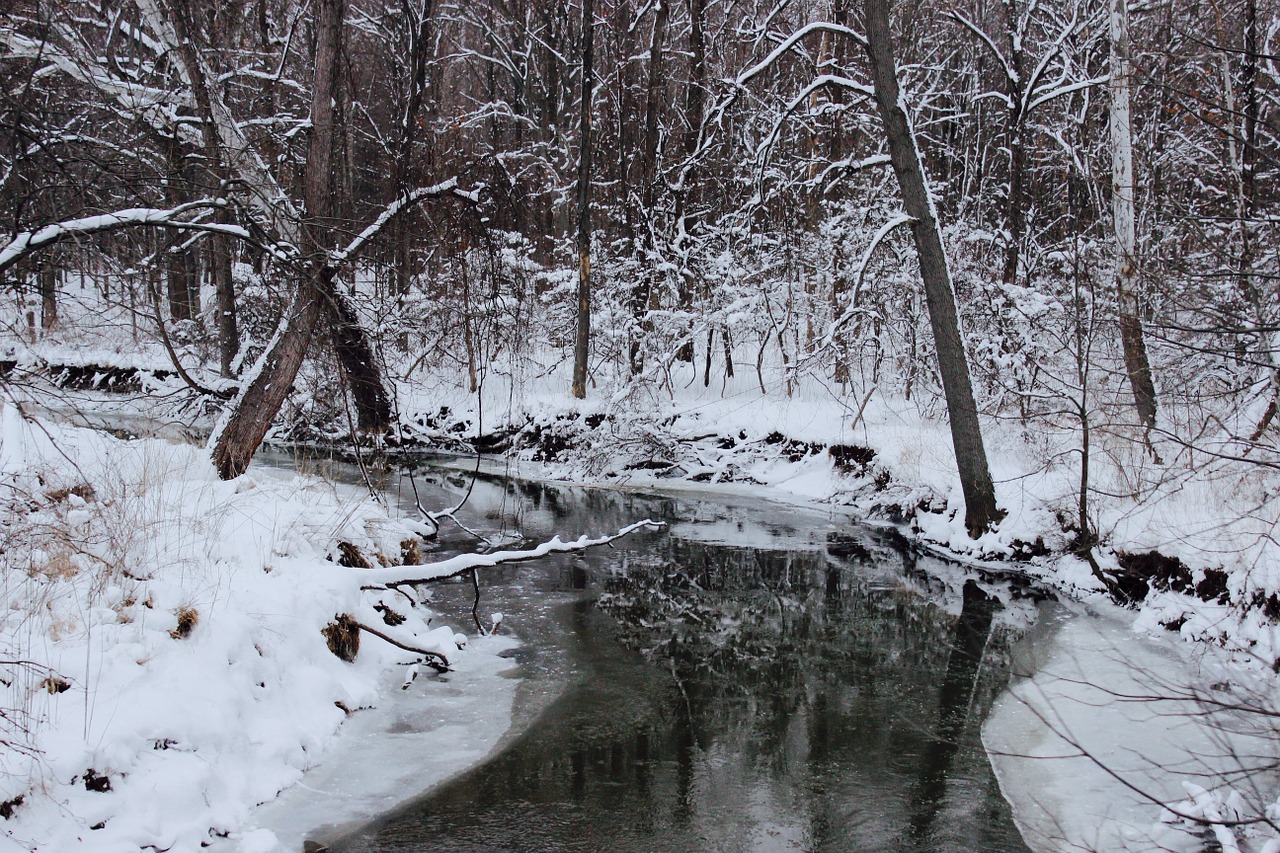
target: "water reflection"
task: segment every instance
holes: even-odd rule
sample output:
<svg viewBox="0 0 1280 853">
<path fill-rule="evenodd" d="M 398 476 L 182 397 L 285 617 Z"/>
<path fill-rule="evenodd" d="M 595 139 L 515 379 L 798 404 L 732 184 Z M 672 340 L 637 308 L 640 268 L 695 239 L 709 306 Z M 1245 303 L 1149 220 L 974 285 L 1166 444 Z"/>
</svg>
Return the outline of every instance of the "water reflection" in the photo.
<svg viewBox="0 0 1280 853">
<path fill-rule="evenodd" d="M 490 761 L 333 846 L 344 851 L 1024 850 L 977 737 L 993 696 L 1004 685 L 1008 646 L 1033 608 L 1008 589 L 897 549 L 892 540 L 855 532 L 821 515 L 744 502 L 732 503 L 486 479 L 474 491 L 467 520 L 496 532 L 516 525 L 530 538 L 603 531 L 648 515 L 673 522 L 666 533 L 640 535 L 617 548 L 501 570 L 486 577 L 486 605 L 503 610 L 528 640 L 521 657 L 528 678 L 557 683 L 523 733 Z M 434 487 L 458 489 L 435 474 Z M 436 606 L 449 608 L 447 590 Z"/>
</svg>

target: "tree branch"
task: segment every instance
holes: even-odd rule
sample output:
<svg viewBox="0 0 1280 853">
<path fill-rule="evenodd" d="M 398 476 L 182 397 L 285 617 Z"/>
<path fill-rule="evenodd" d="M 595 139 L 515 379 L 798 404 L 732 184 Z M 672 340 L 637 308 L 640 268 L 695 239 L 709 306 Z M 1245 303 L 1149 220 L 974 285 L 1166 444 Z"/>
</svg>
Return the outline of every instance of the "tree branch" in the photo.
<svg viewBox="0 0 1280 853">
<path fill-rule="evenodd" d="M 155 208 L 131 208 L 47 225 L 35 230 L 21 232 L 13 237 L 0 251 L 0 273 L 29 254 L 69 238 L 133 227 L 154 227 L 211 232 L 229 235 L 259 245 L 247 230 L 237 225 L 184 220 L 177 217 L 194 210 L 217 208 L 226 204 L 225 199 L 203 199 L 167 209 Z M 282 259 L 281 253 L 272 246 L 263 246 L 274 257 Z"/>
<path fill-rule="evenodd" d="M 487 554 L 464 554 L 439 562 L 422 566 L 398 566 L 358 570 L 361 580 L 373 584 L 406 584 L 429 583 L 464 574 L 475 568 L 488 568 L 510 563 L 530 561 L 554 553 L 570 553 L 608 544 L 642 528 L 656 530 L 665 526 L 664 522 L 647 519 L 624 527 L 613 534 L 595 538 L 584 536 L 570 542 L 564 542 L 557 536 L 530 549 L 518 551 L 500 551 Z"/>
</svg>

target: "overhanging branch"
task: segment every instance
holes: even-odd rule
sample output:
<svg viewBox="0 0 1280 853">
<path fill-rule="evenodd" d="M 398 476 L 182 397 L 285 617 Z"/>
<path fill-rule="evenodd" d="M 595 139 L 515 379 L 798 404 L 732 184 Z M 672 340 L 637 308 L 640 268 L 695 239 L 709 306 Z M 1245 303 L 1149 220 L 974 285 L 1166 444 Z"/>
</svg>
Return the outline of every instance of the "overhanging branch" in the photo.
<svg viewBox="0 0 1280 853">
<path fill-rule="evenodd" d="M 12 266 L 28 255 L 67 239 L 135 227 L 152 227 L 210 232 L 232 236 L 260 246 L 278 259 L 285 259 L 279 248 L 259 244 L 245 228 L 233 224 L 186 220 L 180 217 L 193 211 L 217 208 L 227 204 L 226 199 L 204 199 L 182 204 L 172 208 L 130 208 L 51 224 L 15 235 L 0 251 L 0 273 Z"/>
<path fill-rule="evenodd" d="M 642 528 L 656 530 L 665 526 L 664 522 L 647 519 L 624 527 L 613 534 L 594 538 L 583 536 L 571 542 L 564 542 L 557 536 L 530 549 L 517 551 L 500 551 L 487 554 L 464 554 L 439 562 L 422 566 L 396 566 L 381 568 L 356 570 L 363 582 L 373 584 L 413 584 L 434 582 L 461 575 L 477 568 L 488 568 L 510 563 L 530 561 L 555 553 L 570 553 L 608 544 Z"/>
</svg>

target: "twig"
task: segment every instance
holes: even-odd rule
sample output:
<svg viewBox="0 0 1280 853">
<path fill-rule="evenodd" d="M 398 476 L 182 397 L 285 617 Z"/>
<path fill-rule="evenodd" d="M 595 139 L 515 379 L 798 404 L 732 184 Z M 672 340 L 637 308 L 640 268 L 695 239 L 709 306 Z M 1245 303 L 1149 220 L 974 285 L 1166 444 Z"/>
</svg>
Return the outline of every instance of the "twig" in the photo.
<svg viewBox="0 0 1280 853">
<path fill-rule="evenodd" d="M 410 646 L 376 629 L 359 622 L 354 622 L 355 627 L 367 632 L 401 649 L 412 653 L 421 655 L 425 658 L 428 665 L 441 672 L 447 671 L 449 667 L 449 661 L 445 656 L 437 652 Z"/>
</svg>

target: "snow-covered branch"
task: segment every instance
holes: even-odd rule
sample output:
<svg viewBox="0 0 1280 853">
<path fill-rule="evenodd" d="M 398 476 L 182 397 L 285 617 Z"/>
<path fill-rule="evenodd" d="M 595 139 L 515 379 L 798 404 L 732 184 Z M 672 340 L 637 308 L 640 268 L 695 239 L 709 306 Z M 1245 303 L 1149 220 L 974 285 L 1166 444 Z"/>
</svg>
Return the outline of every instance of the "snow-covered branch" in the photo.
<svg viewBox="0 0 1280 853">
<path fill-rule="evenodd" d="M 172 208 L 132 208 L 50 224 L 34 230 L 17 233 L 0 251 L 0 272 L 9 267 L 28 254 L 68 238 L 126 228 L 146 226 L 220 233 L 248 240 L 252 239 L 248 231 L 238 225 L 181 219 L 183 215 L 192 211 L 219 207 L 227 203 L 221 199 L 207 199 L 182 204 Z"/>
<path fill-rule="evenodd" d="M 772 65 L 784 54 L 795 48 L 805 37 L 815 32 L 826 32 L 846 36 L 861 45 L 865 45 L 865 38 L 858 32 L 850 28 L 830 22 L 816 22 L 805 26 L 780 43 L 770 54 L 754 66 L 740 74 L 733 82 L 739 87 L 744 85 Z"/>
<path fill-rule="evenodd" d="M 901 226 L 910 224 L 915 220 L 904 212 L 900 212 L 883 224 L 875 234 L 864 252 L 856 271 L 854 289 L 848 305 L 837 319 L 832 322 L 825 336 L 823 345 L 829 343 L 842 326 L 858 313 L 861 290 L 867 268 L 876 249 L 894 230 Z"/>
<path fill-rule="evenodd" d="M 377 218 L 364 229 L 343 249 L 334 250 L 330 256 L 330 266 L 337 266 L 358 252 L 371 239 L 375 236 L 394 218 L 408 208 L 425 199 L 450 194 L 466 200 L 474 204 L 479 202 L 478 192 L 459 189 L 456 177 L 429 187 L 421 187 L 404 194 L 388 205 Z"/>
<path fill-rule="evenodd" d="M 1042 94 L 1038 94 L 1026 107 L 1026 111 L 1029 112 L 1049 101 L 1081 90 L 1107 84 L 1110 80 L 1110 74 L 1100 76 L 1060 86 Z"/>
<path fill-rule="evenodd" d="M 396 566 L 358 571 L 358 576 L 362 583 L 377 584 L 407 584 L 431 582 L 459 575 L 476 568 L 488 568 L 504 564 L 533 560 L 555 553 L 570 553 L 608 544 L 640 529 L 658 530 L 666 525 L 662 522 L 646 519 L 622 528 L 613 534 L 594 538 L 583 536 L 570 542 L 564 542 L 557 536 L 528 550 L 501 551 L 485 554 L 465 554 L 435 563 L 421 566 Z"/>
<path fill-rule="evenodd" d="M 977 24 L 959 11 L 953 10 L 948 15 L 955 21 L 971 31 L 988 49 L 1000 65 L 1007 80 L 1015 86 L 1020 82 L 1020 77 L 1016 69 L 987 33 Z"/>
</svg>

